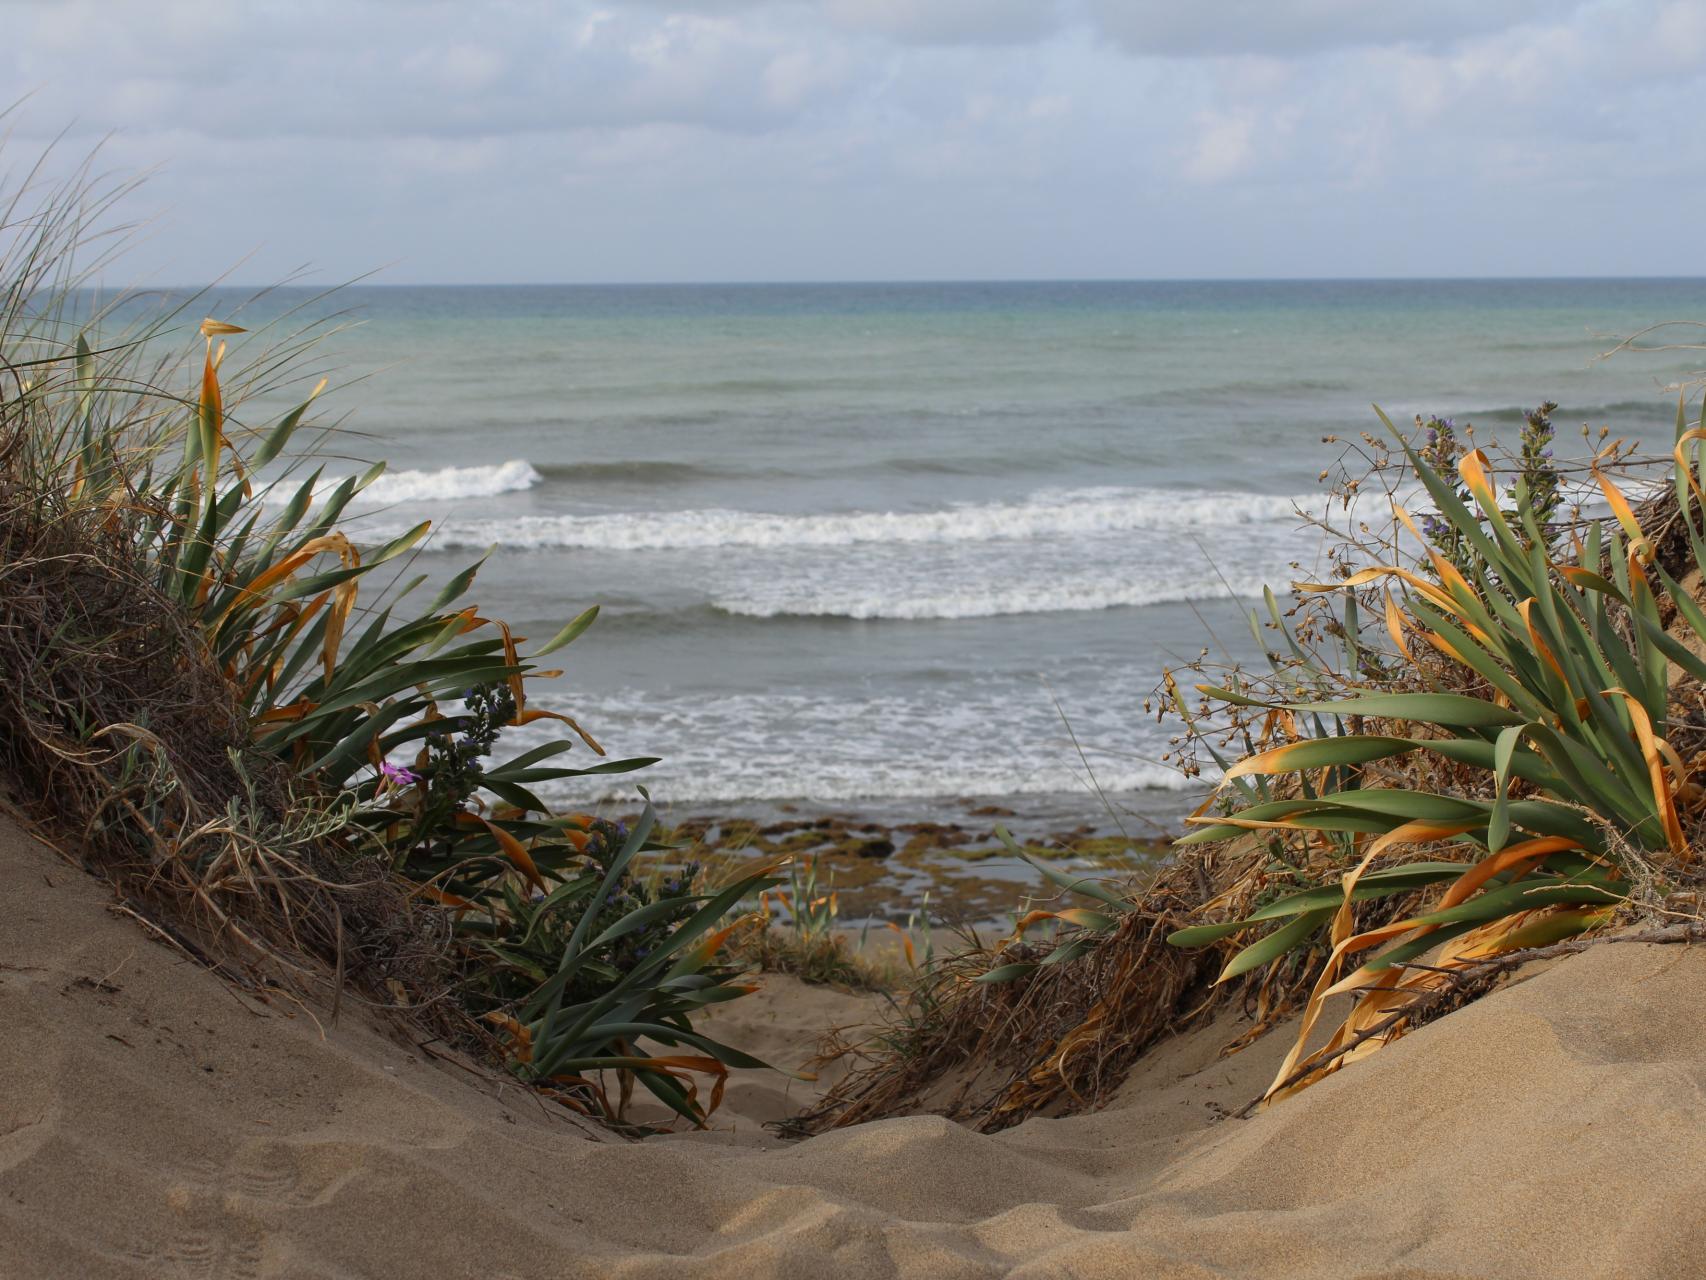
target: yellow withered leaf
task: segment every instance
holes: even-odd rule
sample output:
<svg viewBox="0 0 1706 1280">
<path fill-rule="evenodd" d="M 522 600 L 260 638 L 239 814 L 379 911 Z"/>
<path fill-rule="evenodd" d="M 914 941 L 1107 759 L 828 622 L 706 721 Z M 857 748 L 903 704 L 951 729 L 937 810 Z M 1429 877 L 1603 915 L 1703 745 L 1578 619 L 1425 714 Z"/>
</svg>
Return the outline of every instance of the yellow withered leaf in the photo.
<svg viewBox="0 0 1706 1280">
<path fill-rule="evenodd" d="M 231 612 L 263 601 L 269 588 L 293 576 L 300 568 L 322 552 L 336 551 L 346 567 L 359 562 L 359 555 L 343 534 L 333 533 L 310 539 L 299 548 L 270 567 L 249 583 L 231 607 Z"/>
<path fill-rule="evenodd" d="M 1691 443 L 1706 440 L 1706 430 L 1696 427 L 1686 431 L 1679 437 L 1673 453 L 1676 465 L 1699 501 L 1706 504 L 1706 495 L 1695 476 L 1695 470 L 1686 457 L 1687 446 Z"/>
<path fill-rule="evenodd" d="M 605 749 L 594 739 L 571 717 L 563 713 L 539 708 L 529 708 L 520 712 L 513 723 L 518 726 L 524 726 L 542 719 L 551 719 L 564 723 L 571 729 L 596 753 L 601 756 L 606 754 Z"/>
<path fill-rule="evenodd" d="M 1465 901 L 1491 878 L 1510 871 L 1513 880 L 1519 878 L 1545 857 L 1553 853 L 1581 849 L 1580 843 L 1568 837 L 1548 836 L 1517 842 L 1478 862 L 1448 888 L 1436 909 L 1444 909 L 1456 906 Z M 1525 868 L 1522 863 L 1531 863 Z"/>
<path fill-rule="evenodd" d="M 1641 526 L 1631 505 L 1612 480 L 1601 471 L 1596 460 L 1592 468 L 1592 472 L 1614 514 L 1630 541 L 1631 557 L 1638 555 L 1642 561 L 1651 561 L 1654 553 L 1651 543 Z"/>
<path fill-rule="evenodd" d="M 499 619 L 495 624 L 500 629 L 506 664 L 512 668 L 519 668 L 520 660 L 516 641 L 507 623 Z M 508 682 L 516 707 L 516 718 L 510 723 L 519 725 L 521 715 L 525 707 L 525 692 L 523 675 L 518 670 L 509 675 Z"/>
<path fill-rule="evenodd" d="M 313 710 L 318 705 L 304 698 L 290 705 L 270 709 L 262 713 L 258 718 L 262 723 L 296 721 Z"/>
<path fill-rule="evenodd" d="M 1029 911 L 1015 921 L 1014 937 L 1018 939 L 1031 925 L 1055 918 L 1055 912 L 1038 909 Z"/>
<path fill-rule="evenodd" d="M 333 604 L 327 616 L 322 655 L 323 672 L 328 683 L 332 679 L 345 626 L 356 600 L 358 585 L 356 578 L 350 578 L 338 584 L 333 593 Z"/>
<path fill-rule="evenodd" d="M 204 319 L 200 326 L 200 333 L 205 338 L 210 338 L 217 336 L 233 335 L 248 332 L 245 328 L 209 317 Z"/>
<path fill-rule="evenodd" d="M 528 851 L 516 837 L 478 814 L 464 812 L 457 816 L 458 825 L 469 827 L 484 827 L 493 837 L 507 858 L 537 890 L 546 891 L 546 885 L 534 861 Z"/>
<path fill-rule="evenodd" d="M 1388 633 L 1398 651 L 1407 662 L 1414 663 L 1414 658 L 1408 646 L 1404 632 L 1403 617 L 1390 591 L 1383 590 L 1385 622 Z"/>
<path fill-rule="evenodd" d="M 1458 473 L 1486 515 L 1495 518 L 1500 516 L 1498 499 L 1490 478 L 1490 464 L 1486 455 L 1481 449 L 1474 449 L 1465 454 L 1458 462 Z"/>
<path fill-rule="evenodd" d="M 1659 745 L 1661 741 L 1654 732 L 1650 718 L 1639 700 L 1622 688 L 1615 687 L 1602 691 L 1607 695 L 1615 695 L 1624 699 L 1634 725 L 1637 740 L 1647 767 L 1654 801 L 1665 830 L 1667 842 L 1672 852 L 1682 861 L 1693 861 L 1693 855 L 1682 829 L 1671 789 L 1665 779 L 1665 764 Z"/>
<path fill-rule="evenodd" d="M 716 955 L 728 938 L 748 923 L 751 917 L 743 917 L 727 926 L 711 933 L 693 948 L 692 952 L 688 953 L 699 964 L 707 963 Z"/>
<path fill-rule="evenodd" d="M 916 970 L 917 966 L 913 941 L 906 931 L 892 921 L 887 921 L 886 926 L 898 935 L 901 939 L 908 966 Z"/>
<path fill-rule="evenodd" d="M 423 884 L 415 891 L 443 905 L 459 911 L 471 908 L 475 905 L 472 901 L 455 894 L 442 890 L 431 884 Z"/>
<path fill-rule="evenodd" d="M 1375 566 L 1358 572 L 1338 582 L 1330 583 L 1300 582 L 1293 584 L 1297 590 L 1312 593 L 1336 592 L 1348 588 L 1358 587 L 1383 578 L 1397 577 L 1425 599 L 1447 613 L 1464 621 L 1462 609 L 1456 600 L 1435 584 L 1410 571 L 1395 566 Z"/>
<path fill-rule="evenodd" d="M 532 1061 L 532 1033 L 530 1028 L 510 1015 L 499 1011 L 485 1014 L 485 1020 L 490 1022 L 508 1035 L 510 1039 L 509 1050 L 518 1062 L 526 1063 Z"/>
<path fill-rule="evenodd" d="M 1541 636 L 1532 617 L 1533 611 L 1537 604 L 1536 598 L 1531 597 L 1517 604 L 1518 610 L 1523 620 L 1535 653 L 1539 656 L 1562 682 L 1568 685 L 1568 679 L 1557 658 Z"/>
</svg>

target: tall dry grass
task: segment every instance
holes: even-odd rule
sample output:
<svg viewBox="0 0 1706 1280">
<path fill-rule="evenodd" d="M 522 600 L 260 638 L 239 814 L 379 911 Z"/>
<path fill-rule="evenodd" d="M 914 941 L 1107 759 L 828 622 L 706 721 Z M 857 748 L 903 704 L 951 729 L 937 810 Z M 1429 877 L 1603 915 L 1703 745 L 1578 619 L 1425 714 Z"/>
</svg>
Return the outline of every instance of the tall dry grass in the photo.
<svg viewBox="0 0 1706 1280">
<path fill-rule="evenodd" d="M 320 382 L 303 377 L 329 326 L 289 316 L 256 334 L 226 315 L 188 322 L 195 299 L 162 307 L 92 287 L 112 268 L 111 219 L 128 186 L 100 181 L 86 165 L 55 184 L 38 165 L 0 185 L 0 532 L 7 553 L 0 613 L 0 755 L 18 805 L 103 869 L 156 928 L 232 973 L 402 1007 L 500 1055 L 518 1075 L 569 1104 L 618 1118 L 636 1082 L 694 1122 L 716 1103 L 729 1067 L 754 1060 L 693 1030 L 694 1014 L 749 989 L 721 954 L 737 903 L 773 883 L 770 866 L 746 867 L 725 885 L 679 884 L 668 897 L 636 900 L 631 861 L 654 843 L 652 815 L 618 836 L 582 814 L 557 812 L 537 795 L 538 785 L 643 768 L 650 758 L 611 760 L 570 714 L 530 703 L 533 686 L 558 674 L 544 660 L 582 636 L 598 613 L 588 607 L 534 647 L 471 599 L 479 563 L 429 593 L 424 575 L 394 576 L 431 533 L 426 522 L 378 546 L 365 544 L 348 512 L 385 468 L 330 478 Z M 518 757 L 501 760 L 500 739 L 510 727 L 557 722 L 563 735 Z M 265 409 L 295 388 L 295 402 L 278 414 Z"/>
</svg>

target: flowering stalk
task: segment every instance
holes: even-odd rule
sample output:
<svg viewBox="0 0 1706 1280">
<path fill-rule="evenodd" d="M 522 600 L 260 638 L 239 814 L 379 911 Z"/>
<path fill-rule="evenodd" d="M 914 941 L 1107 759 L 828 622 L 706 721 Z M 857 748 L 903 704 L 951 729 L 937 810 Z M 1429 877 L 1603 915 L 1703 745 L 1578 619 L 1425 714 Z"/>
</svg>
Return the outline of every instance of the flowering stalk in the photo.
<svg viewBox="0 0 1706 1280">
<path fill-rule="evenodd" d="M 1554 427 L 1549 415 L 1557 409 L 1556 403 L 1549 401 L 1525 413 L 1518 456 L 1517 477 L 1504 493 L 1507 506 L 1500 509 L 1520 536 L 1526 526 L 1521 516 L 1524 506 L 1531 513 L 1542 537 L 1549 540 L 1553 530 L 1552 522 L 1563 499 L 1559 473 L 1553 460 Z M 1443 480 L 1457 476 L 1458 461 L 1468 450 L 1458 439 L 1454 419 L 1433 416 L 1425 420 L 1418 416 L 1415 422 L 1423 440 L 1418 452 L 1421 461 Z M 1474 556 L 1464 532 L 1435 513 L 1423 513 L 1417 523 L 1423 535 L 1456 568 L 1471 581 Z M 1469 488 L 1458 484 L 1454 493 L 1467 509 L 1475 509 Z"/>
</svg>

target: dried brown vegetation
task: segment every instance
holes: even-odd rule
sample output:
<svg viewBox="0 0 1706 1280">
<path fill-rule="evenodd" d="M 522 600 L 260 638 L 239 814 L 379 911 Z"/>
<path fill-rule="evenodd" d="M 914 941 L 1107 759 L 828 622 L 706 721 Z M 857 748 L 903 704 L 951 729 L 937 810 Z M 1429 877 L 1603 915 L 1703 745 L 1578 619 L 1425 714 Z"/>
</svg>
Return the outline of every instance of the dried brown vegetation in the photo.
<svg viewBox="0 0 1706 1280">
<path fill-rule="evenodd" d="M 337 992 L 344 982 L 384 1006 L 431 1004 L 450 983 L 446 929 L 436 914 L 412 901 L 381 860 L 347 842 L 321 796 L 274 757 L 254 749 L 248 718 L 190 614 L 156 589 L 122 520 L 42 487 L 17 466 L 25 450 L 17 434 L 0 447 L 0 766 L 14 810 L 42 835 L 113 884 L 120 901 L 178 944 L 248 986 L 278 984 Z"/>
<path fill-rule="evenodd" d="M 1702 427 L 1679 408 L 1674 457 L 1642 461 L 1601 433 L 1589 474 L 1611 517 L 1561 512 L 1561 470 L 1551 465 L 1549 406 L 1529 416 L 1510 488 L 1498 492 L 1487 452 L 1451 443 L 1449 423 L 1427 430 L 1428 453 L 1406 443 L 1368 459 L 1369 475 L 1340 485 L 1346 508 L 1370 476 L 1393 495 L 1406 475 L 1424 484 L 1437 512 L 1419 527 L 1400 510 L 1383 532 L 1363 521 L 1333 533 L 1331 582 L 1298 584 L 1288 613 L 1268 598 L 1269 672 L 1203 676 L 1195 706 L 1170 675 L 1166 703 L 1183 727 L 1175 743 L 1190 774 L 1213 762 L 1226 778 L 1163 875 L 1128 898 L 1089 883 L 1075 887 L 1103 905 L 1030 913 L 1067 928 L 1046 944 L 1009 943 L 956 958 L 921 985 L 900 1020 L 858 1049 L 866 1064 L 800 1123 L 805 1131 L 924 1109 L 993 1129 L 1029 1115 L 1098 1106 L 1150 1043 L 1233 997 L 1252 1015 L 1230 1053 L 1300 1009 L 1298 1042 L 1265 1096 L 1283 1098 L 1481 993 L 1525 960 L 1624 935 L 1671 942 L 1700 936 L 1701 845 L 1706 839 L 1706 662 L 1701 655 Z M 1351 997 L 1344 1021 L 1311 1036 L 1333 996 Z M 1611 472 L 1628 485 L 1671 483 L 1639 505 L 1629 503 Z M 1405 528 L 1421 542 L 1423 559 L 1398 545 Z"/>
<path fill-rule="evenodd" d="M 1210 849 L 1165 869 L 1111 934 L 1077 962 L 1041 967 L 1013 982 L 987 984 L 976 979 L 1000 964 L 1042 958 L 1053 945 L 1018 942 L 961 951 L 928 970 L 892 1022 L 873 1039 L 845 1047 L 864 1063 L 795 1124 L 800 1132 L 816 1132 L 872 1119 L 925 1111 L 941 1114 L 985 1131 L 999 1130 L 1032 1115 L 1095 1106 L 1152 1041 L 1197 1017 L 1217 1001 L 1211 988 L 1216 968 L 1209 957 L 1165 946 L 1166 935 L 1186 922 L 1203 899 L 1204 878 L 1223 873 L 1227 849 Z"/>
<path fill-rule="evenodd" d="M 650 758 L 557 763 L 566 752 L 605 754 L 565 711 L 527 705 L 532 682 L 557 676 L 541 660 L 573 643 L 597 617 L 593 606 L 535 646 L 467 598 L 480 564 L 451 575 L 429 602 L 413 595 L 428 575 L 386 581 L 431 531 L 426 521 L 374 547 L 345 513 L 385 467 L 328 478 L 330 423 L 303 362 L 337 319 L 308 320 L 272 304 L 188 323 L 185 305 L 88 289 L 116 189 L 78 170 L 61 186 L 0 168 L 0 700 L 0 766 L 16 808 L 77 859 L 111 880 L 129 910 L 179 946 L 257 990 L 269 985 L 365 999 L 474 1044 L 565 1104 L 614 1116 L 637 1083 L 693 1123 L 705 1118 L 696 1080 L 709 1080 L 713 1108 L 730 1067 L 757 1064 L 691 1027 L 694 1013 L 747 990 L 719 955 L 736 904 L 770 884 L 769 867 L 748 868 L 715 888 L 678 883 L 656 901 L 627 872 L 641 848 L 657 851 L 650 808 L 631 829 L 556 810 L 535 792 L 546 783 L 644 768 Z M 556 721 L 571 734 L 486 765 L 507 729 Z"/>
</svg>

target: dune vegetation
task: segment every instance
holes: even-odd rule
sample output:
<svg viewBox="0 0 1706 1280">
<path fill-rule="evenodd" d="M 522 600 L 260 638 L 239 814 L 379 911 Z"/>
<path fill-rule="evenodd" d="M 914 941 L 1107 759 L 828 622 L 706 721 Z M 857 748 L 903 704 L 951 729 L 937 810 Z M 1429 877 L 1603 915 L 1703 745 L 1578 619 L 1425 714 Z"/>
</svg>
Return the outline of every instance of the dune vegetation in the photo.
<svg viewBox="0 0 1706 1280">
<path fill-rule="evenodd" d="M 632 828 L 552 810 L 533 790 L 542 782 L 641 769 L 649 759 L 612 760 L 572 717 L 529 705 L 531 687 L 559 673 L 544 664 L 594 623 L 594 606 L 534 646 L 472 600 L 478 562 L 432 590 L 407 564 L 431 531 L 426 523 L 375 547 L 349 528 L 349 509 L 384 465 L 334 479 L 325 468 L 340 437 L 310 373 L 329 324 L 280 321 L 251 334 L 232 315 L 196 320 L 196 298 L 164 306 L 94 287 L 113 259 L 112 206 L 126 192 L 83 171 L 57 186 L 28 171 L 0 196 L 0 538 L 6 543 L 0 604 L 0 752 L 15 806 L 113 882 L 122 900 L 157 929 L 239 981 L 371 1004 L 497 1060 L 563 1104 L 618 1120 L 636 1082 L 690 1120 L 703 1119 L 729 1066 L 755 1061 L 693 1031 L 695 1013 L 749 989 L 721 953 L 743 902 L 775 882 L 771 862 L 746 863 L 717 885 L 693 875 L 635 877 L 637 855 L 665 856 L 650 808 Z M 542 720 L 561 722 L 563 737 L 494 764 L 505 729 Z"/>
<path fill-rule="evenodd" d="M 1258 1103 L 1290 1095 L 1487 990 L 1522 963 L 1604 941 L 1685 941 L 1705 932 L 1698 851 L 1706 830 L 1706 608 L 1701 604 L 1706 547 L 1706 429 L 1682 397 L 1670 457 L 1642 458 L 1601 428 L 1575 466 L 1555 457 L 1550 403 L 1529 414 L 1516 448 L 1504 452 L 1439 418 L 1362 437 L 1336 487 L 1338 522 L 1323 522 L 1330 579 L 1299 583 L 1251 619 L 1269 668 L 1168 673 L 1159 713 L 1176 721 L 1179 767 L 1223 777 L 1158 877 L 1134 888 L 1075 878 L 1038 863 L 1057 901 L 1027 913 L 1015 938 L 938 965 L 857 1071 L 800 1120 L 807 1132 L 927 1107 L 987 1129 L 1098 1104 L 1154 1041 L 1237 1001 L 1253 1016 L 1229 1053 L 1291 1018 L 1296 1042 Z"/>
</svg>

